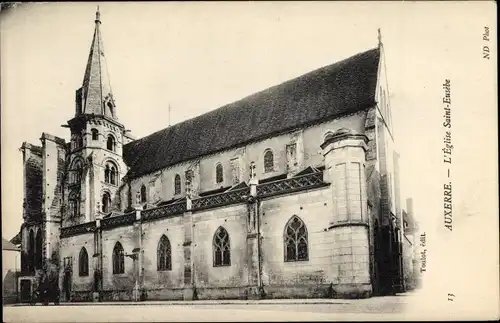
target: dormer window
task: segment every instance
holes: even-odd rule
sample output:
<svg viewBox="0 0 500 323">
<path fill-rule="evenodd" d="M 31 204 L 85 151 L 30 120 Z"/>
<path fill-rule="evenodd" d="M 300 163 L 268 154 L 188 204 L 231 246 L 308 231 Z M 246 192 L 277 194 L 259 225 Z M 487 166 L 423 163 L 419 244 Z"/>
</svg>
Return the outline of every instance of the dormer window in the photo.
<svg viewBox="0 0 500 323">
<path fill-rule="evenodd" d="M 113 136 L 112 135 L 108 135 L 107 142 L 107 149 L 114 152 L 116 149 L 116 142 Z"/>
</svg>

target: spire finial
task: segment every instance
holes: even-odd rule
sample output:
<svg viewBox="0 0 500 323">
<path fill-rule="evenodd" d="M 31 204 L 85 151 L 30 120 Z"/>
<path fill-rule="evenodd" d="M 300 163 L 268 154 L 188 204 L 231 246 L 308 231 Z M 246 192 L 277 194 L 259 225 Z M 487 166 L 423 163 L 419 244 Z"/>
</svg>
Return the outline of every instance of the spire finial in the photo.
<svg viewBox="0 0 500 323">
<path fill-rule="evenodd" d="M 102 22 L 100 20 L 100 15 L 99 6 L 97 6 L 96 14 L 96 18 L 95 22 L 98 23 Z"/>
<path fill-rule="evenodd" d="M 382 45 L 382 41 L 381 30 L 382 29 L 378 28 L 378 46 L 381 47 Z"/>
</svg>

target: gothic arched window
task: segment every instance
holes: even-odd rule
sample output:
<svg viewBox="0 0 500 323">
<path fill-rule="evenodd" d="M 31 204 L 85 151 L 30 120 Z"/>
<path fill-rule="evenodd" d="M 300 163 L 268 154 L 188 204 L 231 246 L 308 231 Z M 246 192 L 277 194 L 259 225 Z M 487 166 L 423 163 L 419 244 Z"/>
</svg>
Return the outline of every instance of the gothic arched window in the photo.
<svg viewBox="0 0 500 323">
<path fill-rule="evenodd" d="M 230 261 L 230 241 L 228 232 L 222 227 L 219 227 L 216 231 L 213 238 L 213 251 L 214 257 L 213 263 L 214 267 L 217 266 L 230 266 L 231 262 Z"/>
<path fill-rule="evenodd" d="M 75 138 L 75 148 L 79 148 L 83 147 L 83 140 L 82 136 L 77 134 Z"/>
<path fill-rule="evenodd" d="M 43 241 L 41 232 L 40 228 L 37 232 L 35 240 L 35 244 L 34 263 L 34 268 L 37 269 L 42 269 L 42 259 L 43 245 L 42 247 Z"/>
<path fill-rule="evenodd" d="M 165 271 L 170 270 L 172 269 L 171 252 L 171 245 L 169 239 L 164 235 L 163 234 L 159 242 L 157 250 L 157 270 L 160 271 Z"/>
<path fill-rule="evenodd" d="M 274 171 L 274 158 L 273 153 L 271 150 L 267 150 L 264 154 L 264 171 L 265 173 Z"/>
<path fill-rule="evenodd" d="M 79 207 L 80 206 L 78 194 L 74 192 L 73 192 L 69 195 L 68 202 L 68 216 L 71 217 L 78 217 L 80 212 Z"/>
<path fill-rule="evenodd" d="M 91 129 L 92 140 L 98 140 L 98 137 L 99 133 L 97 129 Z"/>
<path fill-rule="evenodd" d="M 34 231 L 30 229 L 29 233 L 28 242 L 28 255 L 27 259 L 28 267 L 27 265 L 29 273 L 33 272 L 34 268 L 35 260 L 35 240 Z"/>
<path fill-rule="evenodd" d="M 105 182 L 108 183 L 115 185 L 119 184 L 118 183 L 118 173 L 117 168 L 115 164 L 111 162 L 107 162 L 105 166 L 105 172 L 104 170 L 105 176 Z"/>
<path fill-rule="evenodd" d="M 80 159 L 76 159 L 78 160 L 74 161 L 73 165 L 70 170 L 69 178 L 71 183 L 76 184 L 80 184 L 81 182 L 82 177 L 83 173 L 83 168 L 82 163 Z"/>
<path fill-rule="evenodd" d="M 79 254 L 79 276 L 88 276 L 89 274 L 89 263 L 88 254 L 85 248 L 86 247 L 82 247 Z"/>
<path fill-rule="evenodd" d="M 108 192 L 104 192 L 102 196 L 102 212 L 105 213 L 109 213 L 109 212 L 111 205 L 111 197 L 109 193 Z"/>
<path fill-rule="evenodd" d="M 116 142 L 113 136 L 112 135 L 108 135 L 107 142 L 107 149 L 111 151 L 115 151 L 116 146 Z"/>
<path fill-rule="evenodd" d="M 289 262 L 300 261 L 308 261 L 308 236 L 307 229 L 303 221 L 298 217 L 294 215 L 288 222 L 285 227 L 284 236 L 284 241 L 285 261 Z"/>
<path fill-rule="evenodd" d="M 177 174 L 175 175 L 174 184 L 174 195 L 177 195 L 181 193 L 181 179 L 179 174 Z"/>
<path fill-rule="evenodd" d="M 117 242 L 113 250 L 112 262 L 113 266 L 113 274 L 123 274 L 124 272 L 124 250 L 120 242 Z"/>
<path fill-rule="evenodd" d="M 143 184 L 141 187 L 141 193 L 140 191 L 141 197 L 141 203 L 145 203 L 147 200 L 147 193 L 146 186 Z"/>
<path fill-rule="evenodd" d="M 222 164 L 218 163 L 216 166 L 216 183 L 218 184 L 223 182 L 223 168 Z"/>
</svg>

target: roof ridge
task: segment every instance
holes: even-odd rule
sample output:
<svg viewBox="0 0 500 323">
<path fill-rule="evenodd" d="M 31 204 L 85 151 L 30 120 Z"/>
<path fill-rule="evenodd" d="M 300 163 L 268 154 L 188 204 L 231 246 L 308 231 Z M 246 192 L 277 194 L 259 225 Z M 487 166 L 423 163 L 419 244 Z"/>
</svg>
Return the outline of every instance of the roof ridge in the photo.
<svg viewBox="0 0 500 323">
<path fill-rule="evenodd" d="M 132 178 L 203 156 L 218 152 L 274 135 L 292 130 L 296 128 L 355 113 L 375 104 L 375 92 L 378 76 L 380 52 L 378 47 L 354 55 L 329 65 L 324 66 L 268 88 L 249 95 L 241 99 L 160 130 L 124 145 L 124 160 L 130 168 L 127 175 Z"/>
<path fill-rule="evenodd" d="M 335 65 L 340 65 L 345 62 L 367 53 L 374 51 L 378 51 L 380 49 L 377 47 L 357 54 L 353 55 L 331 64 L 327 64 L 308 72 L 302 74 L 293 78 L 274 85 L 270 87 L 263 89 L 248 95 L 242 98 L 223 105 L 217 108 L 215 108 L 207 112 L 197 115 L 161 129 L 143 137 L 137 139 L 131 142 L 126 144 L 127 145 L 131 144 L 137 141 L 141 140 L 170 129 L 177 126 L 213 113 L 214 114 L 219 110 L 232 107 L 233 104 L 246 100 L 272 90 L 279 87 L 292 83 L 298 79 L 308 76 L 326 68 Z"/>
</svg>

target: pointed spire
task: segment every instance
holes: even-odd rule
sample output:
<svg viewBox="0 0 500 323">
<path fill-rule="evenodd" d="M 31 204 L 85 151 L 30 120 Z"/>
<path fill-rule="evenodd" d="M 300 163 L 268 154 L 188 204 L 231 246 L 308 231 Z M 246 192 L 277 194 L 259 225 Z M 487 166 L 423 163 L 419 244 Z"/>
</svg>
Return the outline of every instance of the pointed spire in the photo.
<svg viewBox="0 0 500 323">
<path fill-rule="evenodd" d="M 96 18 L 95 23 L 101 23 L 100 19 L 100 15 L 99 6 L 97 6 L 96 14 Z"/>
<path fill-rule="evenodd" d="M 382 47 L 382 41 L 381 30 L 382 29 L 378 28 L 378 47 Z"/>
<path fill-rule="evenodd" d="M 93 37 L 83 81 L 81 89 L 77 91 L 78 95 L 77 102 L 77 114 L 88 114 L 103 115 L 111 118 L 116 119 L 115 103 L 113 97 L 109 78 L 100 28 L 101 22 L 99 7 L 97 7 L 95 19 L 95 27 Z"/>
</svg>

